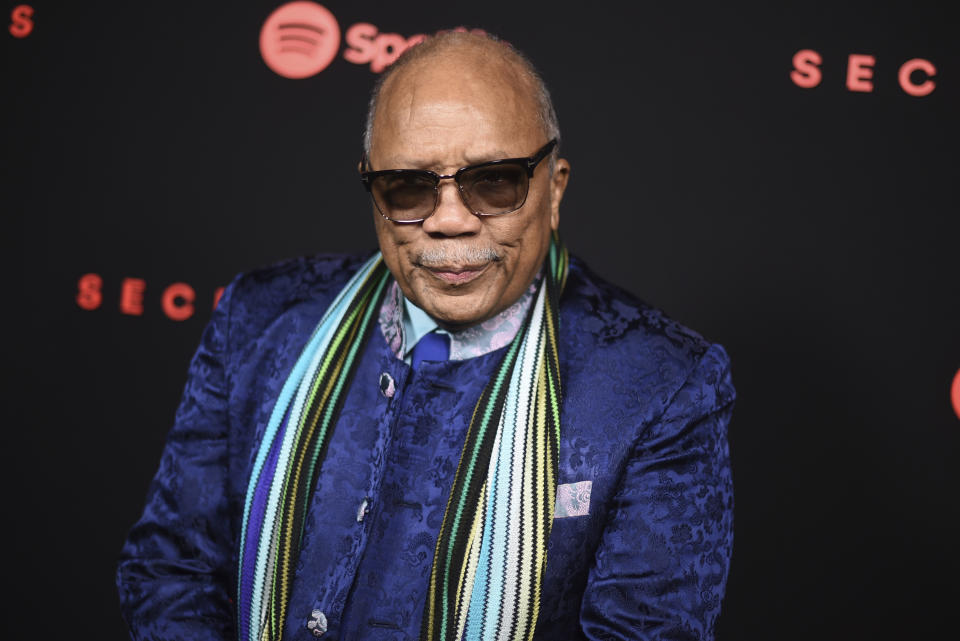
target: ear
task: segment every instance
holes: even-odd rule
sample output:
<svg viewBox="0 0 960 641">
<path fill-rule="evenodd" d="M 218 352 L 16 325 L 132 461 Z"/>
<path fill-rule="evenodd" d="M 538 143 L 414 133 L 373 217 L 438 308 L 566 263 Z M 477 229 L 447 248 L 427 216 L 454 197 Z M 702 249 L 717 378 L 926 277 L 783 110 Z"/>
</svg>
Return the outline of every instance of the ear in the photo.
<svg viewBox="0 0 960 641">
<path fill-rule="evenodd" d="M 554 230 L 558 229 L 559 223 L 559 209 L 570 175 L 570 164 L 566 159 L 560 158 L 556 162 L 552 176 L 550 177 L 551 217 L 551 228 Z"/>
</svg>

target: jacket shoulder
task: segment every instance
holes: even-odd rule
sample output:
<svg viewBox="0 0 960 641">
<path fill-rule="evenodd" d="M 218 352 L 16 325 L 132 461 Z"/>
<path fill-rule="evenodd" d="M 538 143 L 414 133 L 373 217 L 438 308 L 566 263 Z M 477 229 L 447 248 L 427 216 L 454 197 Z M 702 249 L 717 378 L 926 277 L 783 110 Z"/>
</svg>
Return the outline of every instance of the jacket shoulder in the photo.
<svg viewBox="0 0 960 641">
<path fill-rule="evenodd" d="M 234 339 L 242 339 L 243 335 L 256 336 L 283 315 L 309 310 L 312 315 L 318 308 L 321 314 L 329 305 L 349 279 L 371 254 L 319 254 L 317 255 L 293 258 L 242 273 L 235 277 L 223 296 L 228 305 L 229 323 Z"/>
<path fill-rule="evenodd" d="M 567 283 L 561 300 L 560 313 L 561 344 L 566 352 L 561 354 L 561 365 L 569 363 L 568 374 L 572 380 L 591 388 L 599 380 L 606 380 L 605 385 L 634 391 L 635 397 L 658 401 L 654 404 L 662 408 L 700 367 L 718 372 L 729 368 L 729 360 L 722 346 L 712 344 L 697 332 L 687 327 L 628 292 L 596 275 L 580 260 L 572 257 Z"/>
<path fill-rule="evenodd" d="M 594 274 L 581 260 L 572 257 L 568 281 L 561 300 L 561 311 L 578 332 L 585 334 L 596 346 L 615 345 L 625 349 L 631 343 L 657 342 L 680 355 L 697 360 L 710 347 L 710 343 L 697 332 L 683 325 L 627 291 Z"/>
</svg>

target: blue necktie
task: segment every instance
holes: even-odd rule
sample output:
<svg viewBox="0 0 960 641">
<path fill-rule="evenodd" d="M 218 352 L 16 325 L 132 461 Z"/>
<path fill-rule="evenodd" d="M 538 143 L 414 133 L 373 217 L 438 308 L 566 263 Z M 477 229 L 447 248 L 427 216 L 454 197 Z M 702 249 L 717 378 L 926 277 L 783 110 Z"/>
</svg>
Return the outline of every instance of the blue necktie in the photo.
<svg viewBox="0 0 960 641">
<path fill-rule="evenodd" d="M 449 357 L 449 336 L 445 334 L 440 334 L 434 331 L 423 336 L 414 347 L 411 364 L 414 371 L 418 371 L 421 362 L 426 361 L 446 361 Z"/>
</svg>

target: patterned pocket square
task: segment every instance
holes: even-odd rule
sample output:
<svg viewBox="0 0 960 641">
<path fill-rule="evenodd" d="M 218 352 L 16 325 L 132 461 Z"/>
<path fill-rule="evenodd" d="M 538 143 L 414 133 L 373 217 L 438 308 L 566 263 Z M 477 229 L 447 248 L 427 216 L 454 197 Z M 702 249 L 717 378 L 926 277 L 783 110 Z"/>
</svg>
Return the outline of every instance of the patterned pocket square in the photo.
<svg viewBox="0 0 960 641">
<path fill-rule="evenodd" d="M 588 480 L 572 483 L 559 485 L 557 490 L 554 517 L 560 518 L 584 516 L 589 514 L 589 510 L 592 485 L 592 481 Z"/>
</svg>

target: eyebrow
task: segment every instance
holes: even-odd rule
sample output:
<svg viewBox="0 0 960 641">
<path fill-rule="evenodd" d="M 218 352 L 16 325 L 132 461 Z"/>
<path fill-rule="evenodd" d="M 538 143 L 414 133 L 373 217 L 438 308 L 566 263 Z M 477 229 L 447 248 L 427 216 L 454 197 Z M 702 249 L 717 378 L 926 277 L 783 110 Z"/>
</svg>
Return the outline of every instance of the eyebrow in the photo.
<svg viewBox="0 0 960 641">
<path fill-rule="evenodd" d="M 494 160 L 498 160 L 508 158 L 509 156 L 505 151 L 499 149 L 487 154 L 485 154 L 474 156 L 465 155 L 468 165 L 477 164 Z"/>
<path fill-rule="evenodd" d="M 490 161 L 504 159 L 513 157 L 502 150 L 498 149 L 491 152 L 475 155 L 467 155 L 464 157 L 466 162 L 465 166 L 480 164 Z M 441 168 L 440 163 L 432 160 L 428 161 L 415 161 L 411 159 L 400 157 L 395 164 L 396 167 L 431 170 L 439 173 Z"/>
</svg>

